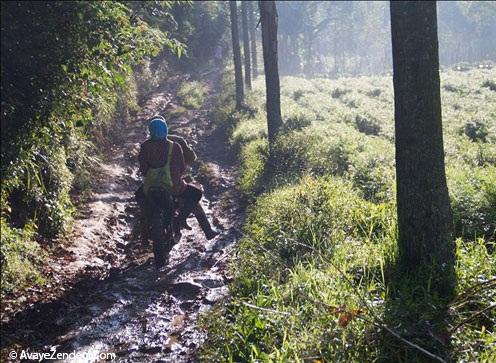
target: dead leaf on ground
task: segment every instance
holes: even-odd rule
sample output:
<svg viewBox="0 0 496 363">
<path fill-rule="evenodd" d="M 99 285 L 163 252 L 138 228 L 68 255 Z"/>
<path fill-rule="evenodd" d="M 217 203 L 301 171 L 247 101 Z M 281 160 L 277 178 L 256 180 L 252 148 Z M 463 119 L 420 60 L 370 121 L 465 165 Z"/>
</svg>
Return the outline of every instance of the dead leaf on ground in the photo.
<svg viewBox="0 0 496 363">
<path fill-rule="evenodd" d="M 348 312 L 344 312 L 339 315 L 338 324 L 338 325 L 342 327 L 346 327 L 353 318 L 353 317 L 352 313 Z"/>
</svg>

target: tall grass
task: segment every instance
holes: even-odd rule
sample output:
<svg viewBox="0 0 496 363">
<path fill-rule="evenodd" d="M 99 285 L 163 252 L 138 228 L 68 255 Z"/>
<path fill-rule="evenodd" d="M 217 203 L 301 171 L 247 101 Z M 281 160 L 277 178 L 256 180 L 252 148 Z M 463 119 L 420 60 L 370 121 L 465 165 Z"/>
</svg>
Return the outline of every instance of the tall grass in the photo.
<svg viewBox="0 0 496 363">
<path fill-rule="evenodd" d="M 203 105 L 207 90 L 205 85 L 199 81 L 184 81 L 180 86 L 178 90 L 177 95 L 182 105 L 190 108 L 197 109 Z"/>
<path fill-rule="evenodd" d="M 452 267 L 458 287 L 449 296 L 436 293 L 443 283 L 428 265 L 417 275 L 406 276 L 396 269 L 396 241 L 393 100 L 391 79 L 386 77 L 364 77 L 333 80 L 286 77 L 282 79 L 281 100 L 284 127 L 275 145 L 273 164 L 268 160 L 264 106 L 264 84 L 258 79 L 247 97 L 249 113 L 229 114 L 229 120 L 235 122 L 230 141 L 233 151 L 238 153 L 241 169 L 237 186 L 250 203 L 244 229 L 245 235 L 238 247 L 231 269 L 234 279 L 231 285 L 232 298 L 217 306 L 202 320 L 209 337 L 201 355 L 205 361 L 324 362 L 350 362 L 381 361 L 394 362 L 431 361 L 435 356 L 446 360 L 492 362 L 496 357 L 494 332 L 496 315 L 492 306 L 495 296 L 496 260 L 494 253 L 496 195 L 495 191 L 496 113 L 491 105 L 496 104 L 496 93 L 483 81 L 496 78 L 496 71 L 490 69 L 462 71 L 449 70 L 441 74 L 444 130 L 448 180 L 457 234 L 457 265 Z"/>
</svg>

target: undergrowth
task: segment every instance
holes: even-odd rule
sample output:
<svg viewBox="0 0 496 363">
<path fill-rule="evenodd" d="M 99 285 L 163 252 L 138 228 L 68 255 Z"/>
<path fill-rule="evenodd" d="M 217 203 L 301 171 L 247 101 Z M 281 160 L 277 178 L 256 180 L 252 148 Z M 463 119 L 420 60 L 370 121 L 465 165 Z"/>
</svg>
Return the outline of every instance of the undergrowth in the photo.
<svg viewBox="0 0 496 363">
<path fill-rule="evenodd" d="M 2 49 L 9 53 L 2 57 L 2 130 L 1 205 L 2 246 L 1 253 L 2 285 L 1 296 L 42 281 L 38 278 L 43 256 L 47 255 L 47 241 L 54 240 L 70 231 L 75 208 L 73 200 L 75 195 L 91 187 L 96 180 L 94 170 L 98 163 L 99 151 L 107 145 L 110 134 L 139 110 L 138 102 L 150 89 L 144 85 L 157 84 L 164 75 L 160 64 L 151 71 L 149 57 L 156 55 L 164 44 L 171 41 L 166 34 L 143 22 L 137 24 L 128 16 L 131 10 L 121 3 L 71 3 L 56 1 L 34 4 L 18 2 L 2 3 Z M 5 46 L 4 39 L 14 39 L 16 46 Z M 52 36 L 46 37 L 48 31 Z"/>
<path fill-rule="evenodd" d="M 448 273 L 441 278 L 438 267 L 424 266 L 417 275 L 406 275 L 396 267 L 396 217 L 395 196 L 393 97 L 391 79 L 384 77 L 347 78 L 335 80 L 286 77 L 282 79 L 281 102 L 284 127 L 274 147 L 274 161 L 268 159 L 263 79 L 256 80 L 247 98 L 247 112 L 232 113 L 232 104 L 219 100 L 216 116 L 234 124 L 230 139 L 232 151 L 238 153 L 241 171 L 237 181 L 238 188 L 250 203 L 244 228 L 244 236 L 237 248 L 230 270 L 234 278 L 231 287 L 232 296 L 203 317 L 202 325 L 209 335 L 200 357 L 206 361 L 247 362 L 418 362 L 434 360 L 492 362 L 496 359 L 495 314 L 496 260 L 494 255 L 496 222 L 495 157 L 496 148 L 495 95 L 483 80 L 493 79 L 495 70 L 468 70 L 464 73 L 449 70 L 441 74 L 443 114 L 448 181 L 457 237 L 457 265 L 443 267 Z M 233 94 L 230 74 L 224 81 L 225 93 Z"/>
<path fill-rule="evenodd" d="M 206 96 L 207 88 L 202 82 L 198 81 L 184 81 L 180 86 L 178 90 L 177 95 L 182 105 L 186 107 L 196 109 L 200 108 L 203 104 Z"/>
</svg>

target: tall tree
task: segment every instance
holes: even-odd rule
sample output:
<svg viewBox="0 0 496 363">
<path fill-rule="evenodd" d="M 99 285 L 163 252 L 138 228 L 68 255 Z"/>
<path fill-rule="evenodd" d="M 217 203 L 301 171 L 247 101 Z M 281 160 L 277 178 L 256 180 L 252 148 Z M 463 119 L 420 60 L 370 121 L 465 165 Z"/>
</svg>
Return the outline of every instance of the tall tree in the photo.
<svg viewBox="0 0 496 363">
<path fill-rule="evenodd" d="M 257 51 L 256 46 L 256 27 L 254 10 L 252 1 L 248 1 L 249 28 L 251 45 L 252 67 L 253 79 L 256 79 L 258 76 Z"/>
<path fill-rule="evenodd" d="M 236 96 L 236 109 L 240 110 L 242 107 L 244 99 L 244 94 L 242 72 L 241 57 L 239 41 L 238 21 L 237 10 L 237 1 L 229 1 L 230 7 L 231 32 L 232 36 L 232 42 L 233 56 L 235 72 Z"/>
<path fill-rule="evenodd" d="M 248 1 L 241 1 L 242 15 L 242 19 L 243 41 L 243 45 L 244 49 L 243 53 L 244 57 L 245 75 L 245 84 L 248 89 L 251 89 L 251 72 L 250 51 L 250 47 L 248 25 Z"/>
<path fill-rule="evenodd" d="M 435 1 L 390 1 L 393 60 L 395 111 L 396 172 L 397 180 L 397 207 L 400 255 L 403 267 L 414 269 L 421 262 L 449 263 L 453 261 L 453 233 L 452 216 L 445 173 L 442 127 L 436 6 Z"/>
<path fill-rule="evenodd" d="M 259 5 L 262 29 L 262 37 L 266 92 L 266 103 L 268 130 L 269 149 L 271 151 L 278 132 L 282 124 L 280 102 L 280 85 L 278 68 L 277 25 L 277 13 L 275 1 L 264 1 L 260 0 Z"/>
</svg>

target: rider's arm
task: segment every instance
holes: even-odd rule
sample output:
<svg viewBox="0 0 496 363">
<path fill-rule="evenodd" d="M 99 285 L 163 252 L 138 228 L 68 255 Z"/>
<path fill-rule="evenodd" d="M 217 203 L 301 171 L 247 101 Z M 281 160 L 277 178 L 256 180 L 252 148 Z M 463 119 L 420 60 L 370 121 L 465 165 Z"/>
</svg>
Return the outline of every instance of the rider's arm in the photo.
<svg viewBox="0 0 496 363">
<path fill-rule="evenodd" d="M 144 149 L 144 145 L 141 145 L 140 150 L 138 157 L 139 163 L 139 169 L 142 174 L 142 175 L 146 175 L 147 172 L 150 166 L 148 162 L 148 157 L 147 159 L 145 151 Z"/>
</svg>

